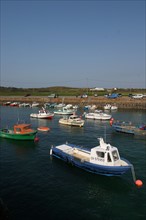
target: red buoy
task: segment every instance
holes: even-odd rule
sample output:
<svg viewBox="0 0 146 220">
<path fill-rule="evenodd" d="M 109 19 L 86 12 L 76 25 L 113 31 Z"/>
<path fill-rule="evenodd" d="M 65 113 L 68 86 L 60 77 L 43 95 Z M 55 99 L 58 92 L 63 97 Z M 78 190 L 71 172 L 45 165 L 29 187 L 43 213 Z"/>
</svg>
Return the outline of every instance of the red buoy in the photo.
<svg viewBox="0 0 146 220">
<path fill-rule="evenodd" d="M 114 121 L 114 118 L 112 118 L 111 117 L 110 122 L 111 127 Z"/>
<path fill-rule="evenodd" d="M 38 142 L 39 140 L 39 138 L 37 137 L 35 137 L 34 142 Z"/>
<path fill-rule="evenodd" d="M 140 180 L 136 180 L 135 183 L 137 187 L 141 187 L 143 184 L 144 183 Z"/>
</svg>

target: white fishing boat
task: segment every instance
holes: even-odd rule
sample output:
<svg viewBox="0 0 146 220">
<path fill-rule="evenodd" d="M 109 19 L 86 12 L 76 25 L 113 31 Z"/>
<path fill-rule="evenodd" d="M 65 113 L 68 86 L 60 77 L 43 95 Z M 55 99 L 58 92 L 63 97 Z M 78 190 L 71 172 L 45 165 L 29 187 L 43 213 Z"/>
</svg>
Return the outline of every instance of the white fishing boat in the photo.
<svg viewBox="0 0 146 220">
<path fill-rule="evenodd" d="M 59 110 L 54 111 L 54 114 L 61 115 L 71 115 L 75 113 L 75 110 L 73 109 L 67 109 L 64 107 L 61 109 L 57 109 Z"/>
<path fill-rule="evenodd" d="M 106 143 L 104 142 L 103 138 L 98 138 L 99 142 L 99 145 L 89 149 L 81 147 L 77 145 L 67 143 L 52 147 L 51 147 L 50 151 L 50 155 L 57 158 L 62 160 L 74 166 L 89 172 L 96 174 L 108 176 L 119 176 L 125 173 L 131 169 L 133 180 L 136 186 L 138 187 L 142 187 L 143 183 L 141 180 L 137 179 L 135 174 L 134 167 L 128 160 L 121 157 L 120 158 L 119 152 L 117 147 L 110 145 L 112 144 Z"/>
<path fill-rule="evenodd" d="M 35 102 L 33 102 L 31 106 L 32 107 L 38 107 L 39 105 L 39 103 Z"/>
<path fill-rule="evenodd" d="M 21 103 L 20 102 L 19 107 L 31 107 L 31 104 L 29 103 Z"/>
<path fill-rule="evenodd" d="M 83 127 L 84 125 L 84 120 L 80 118 L 82 117 L 78 117 L 78 116 L 74 114 L 75 115 L 72 115 L 68 117 L 64 117 L 59 120 L 59 123 L 62 124 L 66 125 L 73 126 Z"/>
<path fill-rule="evenodd" d="M 73 107 L 73 105 L 72 104 L 68 104 L 63 107 L 66 109 L 72 109 Z"/>
<path fill-rule="evenodd" d="M 110 110 L 108 111 L 112 110 L 110 111 L 114 110 L 117 110 L 119 108 L 114 104 L 115 105 L 107 104 L 104 106 L 104 110 Z"/>
<path fill-rule="evenodd" d="M 46 110 L 44 110 L 46 109 L 42 107 L 41 111 L 40 109 L 38 113 L 32 113 L 31 112 L 30 117 L 34 118 L 45 119 L 52 119 L 54 115 L 55 114 L 50 112 Z"/>
<path fill-rule="evenodd" d="M 71 144 L 65 143 L 67 144 L 62 144 L 51 148 L 50 153 L 50 155 L 69 163 L 77 167 L 93 173 L 98 174 L 109 176 L 118 176 L 123 174 L 129 170 L 130 168 L 131 170 L 132 164 L 124 158 L 120 158 L 119 152 L 117 148 L 111 145 L 104 142 L 103 138 L 99 138 L 99 146 L 94 147 L 89 150 L 79 146 Z"/>
<path fill-rule="evenodd" d="M 111 111 L 116 110 L 119 108 L 115 105 L 112 105 L 111 107 Z"/>
<path fill-rule="evenodd" d="M 96 113 L 85 113 L 85 118 L 87 119 L 102 120 L 110 120 L 112 117 L 112 115 L 101 112 L 97 113 L 99 112 L 94 112 Z"/>
<path fill-rule="evenodd" d="M 8 106 L 12 103 L 9 101 L 5 102 L 4 101 L 3 106 Z"/>
<path fill-rule="evenodd" d="M 111 104 L 107 104 L 104 106 L 104 110 L 111 110 Z"/>
</svg>

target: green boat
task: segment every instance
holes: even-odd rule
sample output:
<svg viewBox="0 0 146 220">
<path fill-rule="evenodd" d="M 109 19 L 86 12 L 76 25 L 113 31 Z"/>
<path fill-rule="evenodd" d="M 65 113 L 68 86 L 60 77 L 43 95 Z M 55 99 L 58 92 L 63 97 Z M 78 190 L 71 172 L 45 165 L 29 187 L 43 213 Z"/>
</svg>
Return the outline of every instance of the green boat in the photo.
<svg viewBox="0 0 146 220">
<path fill-rule="evenodd" d="M 37 130 L 35 130 L 31 128 L 31 124 L 15 124 L 13 127 L 13 129 L 1 129 L 0 132 L 0 137 L 9 139 L 20 140 L 32 140 L 36 141 L 39 139 L 36 136 Z"/>
</svg>

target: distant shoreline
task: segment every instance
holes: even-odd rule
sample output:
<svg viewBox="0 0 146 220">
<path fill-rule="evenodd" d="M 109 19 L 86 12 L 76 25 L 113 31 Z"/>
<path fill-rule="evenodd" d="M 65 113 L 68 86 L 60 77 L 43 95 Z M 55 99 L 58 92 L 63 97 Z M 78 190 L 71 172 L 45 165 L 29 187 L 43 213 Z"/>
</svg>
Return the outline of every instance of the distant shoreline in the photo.
<svg viewBox="0 0 146 220">
<path fill-rule="evenodd" d="M 115 104 L 117 105 L 119 109 L 137 109 L 146 110 L 146 98 L 140 99 L 133 99 L 129 97 L 121 97 L 114 99 L 109 99 L 107 98 L 102 96 L 98 97 L 93 97 L 89 96 L 88 98 L 83 98 L 72 96 L 64 96 L 56 98 L 49 98 L 45 96 L 31 96 L 27 97 L 21 96 L 1 96 L 0 99 L 0 104 L 3 105 L 3 103 L 8 101 L 13 102 L 21 102 L 21 103 L 25 102 L 29 103 L 36 102 L 40 103 L 40 105 L 43 105 L 45 103 L 52 103 L 57 102 L 55 103 L 60 103 L 64 102 L 66 104 L 76 104 L 82 107 L 86 105 L 93 105 L 93 104 L 97 106 L 97 108 L 103 108 L 105 104 L 109 103 L 110 104 Z"/>
</svg>

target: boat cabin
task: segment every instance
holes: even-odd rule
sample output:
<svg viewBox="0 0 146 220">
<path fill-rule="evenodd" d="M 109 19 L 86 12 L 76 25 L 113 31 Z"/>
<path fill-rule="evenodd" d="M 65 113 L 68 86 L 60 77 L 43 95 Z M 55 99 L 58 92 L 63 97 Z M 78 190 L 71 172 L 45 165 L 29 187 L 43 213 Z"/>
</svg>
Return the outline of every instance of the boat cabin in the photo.
<svg viewBox="0 0 146 220">
<path fill-rule="evenodd" d="M 111 145 L 104 142 L 103 138 L 99 138 L 100 145 L 91 149 L 91 151 L 90 162 L 95 164 L 102 165 L 114 166 L 119 164 L 120 158 L 119 153 L 117 148 L 112 146 Z"/>
<path fill-rule="evenodd" d="M 80 122 L 81 119 L 82 118 L 77 115 L 73 114 L 74 115 L 69 116 L 69 119 L 74 120 L 79 120 Z"/>
<path fill-rule="evenodd" d="M 16 124 L 18 125 L 14 125 L 14 133 L 18 134 L 22 134 L 26 133 L 33 132 L 33 129 L 31 129 L 31 124 Z"/>
</svg>

